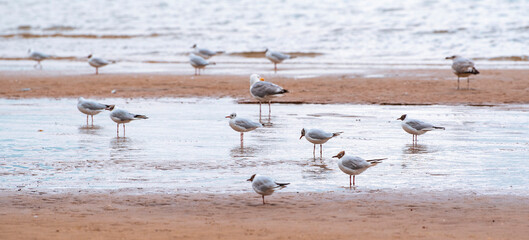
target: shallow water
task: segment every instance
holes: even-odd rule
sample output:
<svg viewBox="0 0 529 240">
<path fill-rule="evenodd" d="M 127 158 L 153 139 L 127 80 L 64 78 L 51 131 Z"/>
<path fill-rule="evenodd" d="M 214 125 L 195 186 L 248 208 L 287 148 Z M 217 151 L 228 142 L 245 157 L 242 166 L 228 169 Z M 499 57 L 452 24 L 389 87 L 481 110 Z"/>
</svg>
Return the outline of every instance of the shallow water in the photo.
<svg viewBox="0 0 529 240">
<path fill-rule="evenodd" d="M 319 63 L 369 66 L 382 63 L 391 66 L 395 63 L 402 64 L 435 64 L 449 66 L 443 57 L 458 54 L 476 59 L 478 69 L 485 67 L 490 60 L 508 61 L 510 65 L 524 62 L 524 68 L 528 68 L 526 47 L 529 39 L 529 4 L 525 1 L 498 0 L 470 1 L 444 0 L 422 1 L 343 1 L 339 0 L 327 1 L 217 1 L 206 0 L 186 1 L 165 1 L 117 0 L 110 2 L 104 0 L 82 1 L 54 0 L 50 1 L 21 0 L 0 2 L 0 60 L 15 62 L 16 69 L 30 70 L 33 64 L 16 61 L 27 56 L 27 49 L 32 48 L 69 61 L 83 61 L 85 69 L 90 69 L 85 60 L 77 59 L 92 53 L 96 56 L 116 60 L 122 64 L 152 62 L 185 62 L 187 68 L 187 54 L 194 43 L 213 50 L 223 50 L 227 54 L 211 59 L 222 64 L 232 63 L 269 64 L 262 53 L 261 58 L 246 58 L 251 54 L 269 48 L 289 53 L 306 53 L 307 55 L 288 61 L 281 65 Z M 141 64 L 143 71 L 173 68 L 156 64 Z M 43 68 L 65 70 L 65 64 L 51 64 L 46 60 Z M 109 66 L 107 72 L 116 69 Z M 492 67 L 502 63 L 495 62 Z M 2 70 L 6 65 L 0 64 Z"/>
<path fill-rule="evenodd" d="M 529 105 L 510 105 L 490 107 L 458 106 L 392 106 L 335 104 L 329 105 L 307 104 L 273 104 L 271 124 L 244 135 L 244 148 L 239 145 L 239 134 L 231 129 L 225 116 L 235 112 L 244 117 L 258 120 L 258 105 L 238 104 L 232 99 L 104 99 L 99 101 L 115 104 L 134 113 L 146 114 L 150 119 L 133 122 L 126 125 L 126 137 L 116 138 L 116 124 L 109 119 L 109 113 L 105 112 L 95 116 L 94 127 L 86 127 L 86 117 L 76 110 L 76 99 L 30 99 L 14 100 L 0 99 L 0 189 L 49 190 L 55 191 L 117 189 L 138 189 L 155 192 L 249 192 L 252 188 L 245 180 L 254 173 L 269 175 L 280 181 L 293 183 L 283 191 L 344 191 L 348 186 L 348 176 L 341 172 L 332 156 L 342 150 L 368 159 L 386 157 L 385 161 L 357 176 L 357 190 L 377 190 L 465 191 L 486 194 L 506 194 L 529 195 Z M 313 159 L 311 143 L 299 139 L 301 127 L 317 127 L 331 131 L 345 131 L 342 135 L 323 145 L 323 159 Z M 397 118 L 403 113 L 445 127 L 446 131 L 434 131 L 420 136 L 417 148 L 411 145 L 411 136 L 403 131 Z"/>
</svg>

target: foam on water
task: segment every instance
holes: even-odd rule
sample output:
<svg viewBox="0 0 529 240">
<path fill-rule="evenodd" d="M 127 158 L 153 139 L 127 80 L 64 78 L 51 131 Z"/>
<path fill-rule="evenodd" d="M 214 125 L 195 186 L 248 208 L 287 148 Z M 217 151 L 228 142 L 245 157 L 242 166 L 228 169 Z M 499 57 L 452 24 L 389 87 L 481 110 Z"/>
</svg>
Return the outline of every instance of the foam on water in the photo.
<svg viewBox="0 0 529 240">
<path fill-rule="evenodd" d="M 77 111 L 75 99 L 34 99 L 12 100 L 1 99 L 0 105 L 0 189 L 62 190 L 135 189 L 166 192 L 246 192 L 252 191 L 246 179 L 254 173 L 269 175 L 279 180 L 293 183 L 284 191 L 340 191 L 348 187 L 348 176 L 341 172 L 332 156 L 341 151 L 366 158 L 389 158 L 382 163 L 357 176 L 358 190 L 383 190 L 459 191 L 479 193 L 529 195 L 529 137 L 529 105 L 512 105 L 489 107 L 455 106 L 411 106 L 287 104 L 273 104 L 271 125 L 245 134 L 244 149 L 239 145 L 239 134 L 231 129 L 225 116 L 235 111 L 240 116 L 258 120 L 258 105 L 238 104 L 232 99 L 102 99 L 101 102 L 111 103 L 135 113 L 148 115 L 150 119 L 127 123 L 126 138 L 116 138 L 116 125 L 105 112 L 95 116 L 95 127 L 85 127 L 86 116 Z M 313 145 L 298 136 L 302 127 L 316 127 L 331 131 L 345 131 L 342 135 L 323 145 L 323 159 L 313 159 L 312 152 Z M 403 114 L 446 127 L 446 131 L 435 131 L 419 136 L 419 144 L 415 147 L 411 145 L 411 136 L 403 131 L 396 118 Z"/>
</svg>

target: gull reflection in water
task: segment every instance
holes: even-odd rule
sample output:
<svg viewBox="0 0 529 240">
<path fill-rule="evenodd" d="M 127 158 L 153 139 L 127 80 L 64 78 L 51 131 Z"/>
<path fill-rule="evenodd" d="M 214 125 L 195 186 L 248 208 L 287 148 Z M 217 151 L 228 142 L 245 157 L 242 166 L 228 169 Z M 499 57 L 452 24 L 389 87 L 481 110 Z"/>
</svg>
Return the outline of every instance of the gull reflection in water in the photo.
<svg viewBox="0 0 529 240">
<path fill-rule="evenodd" d="M 403 148 L 403 154 L 420 154 L 429 153 L 432 151 L 430 151 L 428 146 L 423 144 L 406 144 Z"/>
<path fill-rule="evenodd" d="M 81 134 L 98 135 L 99 135 L 99 133 L 102 128 L 101 126 L 96 125 L 90 126 L 92 125 L 83 125 L 78 128 L 79 133 Z"/>
</svg>

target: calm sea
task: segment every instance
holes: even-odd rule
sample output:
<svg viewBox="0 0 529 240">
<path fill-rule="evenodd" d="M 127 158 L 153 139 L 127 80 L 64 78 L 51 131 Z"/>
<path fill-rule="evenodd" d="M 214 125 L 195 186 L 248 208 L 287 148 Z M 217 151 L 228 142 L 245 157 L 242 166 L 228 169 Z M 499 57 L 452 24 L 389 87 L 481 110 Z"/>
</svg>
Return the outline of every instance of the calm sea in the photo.
<svg viewBox="0 0 529 240">
<path fill-rule="evenodd" d="M 184 1 L 100 0 L 82 1 L 60 0 L 27 0 L 7 1 L 1 0 L 0 8 L 0 60 L 8 70 L 11 61 L 19 61 L 26 57 L 28 48 L 51 54 L 61 61 L 87 61 L 83 57 L 90 53 L 122 62 L 156 64 L 187 63 L 187 55 L 194 44 L 214 50 L 223 50 L 226 54 L 213 58 L 220 63 L 269 63 L 261 53 L 267 48 L 302 55 L 288 63 L 312 64 L 391 65 L 407 64 L 424 65 L 447 65 L 446 56 L 457 54 L 469 57 L 490 68 L 528 66 L 529 22 L 529 1 L 491 0 L 467 1 L 448 0 L 428 1 L 395 1 L 391 0 L 369 1 L 278 1 L 228 1 L 206 0 Z"/>
</svg>

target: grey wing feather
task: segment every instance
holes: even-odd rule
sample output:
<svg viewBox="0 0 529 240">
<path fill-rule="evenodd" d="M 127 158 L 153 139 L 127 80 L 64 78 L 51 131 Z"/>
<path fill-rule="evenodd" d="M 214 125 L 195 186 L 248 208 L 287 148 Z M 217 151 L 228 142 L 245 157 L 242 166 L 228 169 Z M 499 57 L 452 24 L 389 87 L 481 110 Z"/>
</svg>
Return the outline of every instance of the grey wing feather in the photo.
<svg viewBox="0 0 529 240">
<path fill-rule="evenodd" d="M 123 110 L 121 110 L 117 109 L 119 110 L 114 110 L 111 114 L 111 116 L 118 118 L 122 120 L 132 120 L 134 119 L 134 115 L 130 113 Z"/>
<path fill-rule="evenodd" d="M 372 165 L 361 158 L 357 157 L 351 157 L 341 163 L 346 167 L 354 170 L 359 169 L 361 169 L 369 166 Z"/>
<path fill-rule="evenodd" d="M 208 49 L 200 49 L 198 50 L 199 54 L 210 56 L 212 56 L 216 54 L 217 53 Z"/>
<path fill-rule="evenodd" d="M 316 130 L 312 130 L 307 134 L 310 138 L 317 139 L 325 139 L 330 138 L 334 135 L 331 133 L 330 133 L 317 129 Z"/>
<path fill-rule="evenodd" d="M 99 58 L 93 58 L 92 61 L 93 62 L 99 65 L 106 65 L 110 63 L 106 60 Z"/>
<path fill-rule="evenodd" d="M 474 63 L 468 59 L 461 59 L 457 61 L 455 61 L 453 62 L 452 67 L 453 70 L 458 73 L 462 73 L 471 72 L 473 67 L 474 67 Z"/>
<path fill-rule="evenodd" d="M 408 121 L 407 124 L 411 127 L 417 130 L 421 130 L 430 128 L 430 129 L 434 127 L 432 126 L 434 125 L 417 120 L 411 120 L 413 121 Z"/>
<path fill-rule="evenodd" d="M 279 52 L 271 52 L 271 55 L 276 58 L 282 60 L 284 60 L 290 58 L 290 56 Z"/>
<path fill-rule="evenodd" d="M 201 57 L 195 55 L 191 55 L 190 58 L 190 62 L 191 60 L 192 64 L 199 66 L 205 66 L 209 64 L 206 60 Z"/>
<path fill-rule="evenodd" d="M 252 95 L 259 97 L 265 97 L 269 95 L 272 95 L 285 93 L 285 90 L 281 87 L 275 84 L 269 82 L 265 82 L 261 81 L 262 82 L 256 82 L 256 83 L 252 85 L 251 91 Z"/>
<path fill-rule="evenodd" d="M 81 103 L 81 106 L 84 108 L 92 110 L 101 110 L 106 108 L 107 106 L 104 104 L 99 103 L 91 101 L 86 101 Z"/>
<path fill-rule="evenodd" d="M 259 123 L 251 121 L 247 119 L 242 118 L 239 118 L 235 119 L 235 124 L 244 128 L 247 129 L 261 127 L 263 126 Z"/>
</svg>

